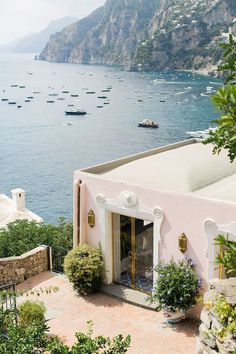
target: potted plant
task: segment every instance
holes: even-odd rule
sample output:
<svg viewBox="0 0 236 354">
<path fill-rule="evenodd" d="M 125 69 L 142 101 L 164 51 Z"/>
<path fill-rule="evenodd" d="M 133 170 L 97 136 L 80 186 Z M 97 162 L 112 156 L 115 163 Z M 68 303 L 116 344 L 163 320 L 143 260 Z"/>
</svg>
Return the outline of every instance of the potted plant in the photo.
<svg viewBox="0 0 236 354">
<path fill-rule="evenodd" d="M 65 273 L 72 284 L 74 288 L 79 294 L 86 295 L 96 290 L 100 287 L 102 279 L 103 267 L 103 261 L 100 247 L 95 247 L 91 245 L 85 244 L 81 244 L 67 254 L 64 260 L 64 269 Z"/>
<path fill-rule="evenodd" d="M 193 265 L 190 259 L 175 262 L 172 258 L 170 261 L 159 261 L 155 269 L 158 275 L 158 279 L 154 285 L 153 291 L 149 298 L 152 303 L 157 303 L 157 310 L 164 310 L 164 314 L 168 322 L 173 323 L 180 322 L 185 316 L 186 311 L 194 305 L 196 304 L 199 287 L 199 280 Z"/>
</svg>

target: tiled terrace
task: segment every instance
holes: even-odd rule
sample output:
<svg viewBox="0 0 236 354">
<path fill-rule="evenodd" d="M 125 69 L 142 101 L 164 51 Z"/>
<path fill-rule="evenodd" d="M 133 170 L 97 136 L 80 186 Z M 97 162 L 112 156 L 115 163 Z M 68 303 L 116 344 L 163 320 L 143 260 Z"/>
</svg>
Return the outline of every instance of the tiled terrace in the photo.
<svg viewBox="0 0 236 354">
<path fill-rule="evenodd" d="M 66 277 L 54 273 L 46 272 L 25 281 L 17 287 L 21 289 L 38 288 L 36 289 L 54 286 L 59 287 L 59 291 L 48 295 L 29 295 L 32 297 L 44 302 L 47 308 L 47 320 L 49 318 L 50 332 L 59 335 L 67 345 L 73 344 L 75 331 L 86 331 L 87 327 L 86 321 L 92 320 L 94 324 L 94 335 L 114 336 L 118 334 L 131 335 L 132 339 L 131 347 L 128 352 L 130 354 L 195 354 L 195 339 L 198 329 L 198 323 L 192 320 L 188 319 L 179 324 L 170 327 L 164 324 L 163 315 L 159 313 L 129 304 L 111 296 L 99 292 L 85 297 L 81 297 L 76 295 Z"/>
</svg>

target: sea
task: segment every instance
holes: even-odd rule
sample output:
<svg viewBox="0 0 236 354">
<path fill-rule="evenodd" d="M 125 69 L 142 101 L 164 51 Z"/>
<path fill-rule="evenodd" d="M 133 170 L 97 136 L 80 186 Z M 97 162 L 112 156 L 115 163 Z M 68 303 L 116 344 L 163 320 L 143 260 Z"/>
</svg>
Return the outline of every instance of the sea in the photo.
<svg viewBox="0 0 236 354">
<path fill-rule="evenodd" d="M 34 60 L 34 54 L 14 54 L 0 53 L 0 192 L 10 196 L 11 190 L 18 187 L 26 190 L 26 207 L 39 215 L 48 223 L 55 223 L 62 216 L 72 221 L 73 171 L 90 166 L 186 139 L 186 131 L 201 130 L 209 127 L 216 114 L 207 90 L 209 86 L 213 92 L 222 84 L 220 80 L 188 72 L 159 72 L 142 73 L 121 71 L 119 67 L 55 63 Z M 146 118 L 156 121 L 159 125 L 158 129 L 138 128 L 138 122 Z M 77 108 L 84 109 L 88 112 L 86 116 L 66 116 L 65 110 Z M 103 92 L 107 87 L 111 87 L 110 92 Z M 91 90 L 96 94 L 86 94 Z M 107 96 L 103 100 L 97 96 Z M 9 104 L 9 100 L 17 103 Z M 6 97 L 8 101 L 2 101 Z"/>
</svg>

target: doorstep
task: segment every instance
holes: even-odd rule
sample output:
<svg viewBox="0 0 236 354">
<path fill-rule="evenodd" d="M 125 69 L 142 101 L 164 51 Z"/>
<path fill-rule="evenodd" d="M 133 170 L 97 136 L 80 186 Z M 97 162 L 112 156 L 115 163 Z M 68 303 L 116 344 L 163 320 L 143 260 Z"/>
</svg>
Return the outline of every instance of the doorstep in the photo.
<svg viewBox="0 0 236 354">
<path fill-rule="evenodd" d="M 103 293 L 110 295 L 129 303 L 143 308 L 155 311 L 156 306 L 153 304 L 151 304 L 147 301 L 146 300 L 148 295 L 145 293 L 126 287 L 122 285 L 116 284 L 104 285 L 104 283 L 100 289 Z"/>
</svg>

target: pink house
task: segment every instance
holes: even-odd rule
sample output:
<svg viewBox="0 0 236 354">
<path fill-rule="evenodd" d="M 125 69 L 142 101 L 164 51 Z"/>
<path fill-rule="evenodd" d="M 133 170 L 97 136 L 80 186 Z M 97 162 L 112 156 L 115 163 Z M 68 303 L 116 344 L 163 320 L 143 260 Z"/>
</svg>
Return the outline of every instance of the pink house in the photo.
<svg viewBox="0 0 236 354">
<path fill-rule="evenodd" d="M 225 151 L 218 156 L 212 154 L 212 146 L 206 146 L 194 139 L 192 139 L 92 167 L 74 172 L 74 245 L 86 242 L 96 245 L 101 245 L 105 263 L 105 273 L 104 282 L 108 284 L 115 282 L 146 292 L 151 292 L 155 278 L 153 268 L 159 259 L 181 259 L 186 256 L 190 257 L 196 263 L 198 272 L 205 286 L 208 279 L 219 276 L 219 270 L 215 264 L 215 260 L 218 250 L 214 244 L 214 237 L 221 233 L 227 234 L 232 240 L 236 241 L 236 163 L 230 163 Z M 184 233 L 187 238 L 187 248 L 185 252 L 181 251 L 179 237 Z"/>
</svg>

